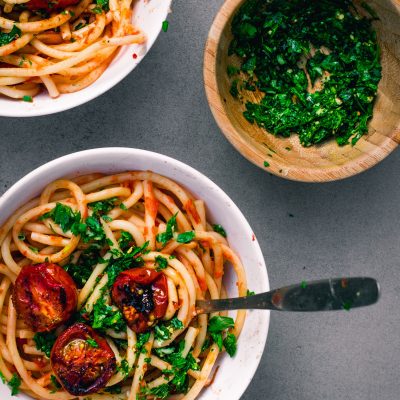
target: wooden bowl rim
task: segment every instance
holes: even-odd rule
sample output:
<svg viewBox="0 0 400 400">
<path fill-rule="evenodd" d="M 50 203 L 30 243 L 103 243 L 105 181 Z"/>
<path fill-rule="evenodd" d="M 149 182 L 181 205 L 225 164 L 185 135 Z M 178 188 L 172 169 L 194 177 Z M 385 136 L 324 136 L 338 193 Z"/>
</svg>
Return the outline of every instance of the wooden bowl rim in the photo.
<svg viewBox="0 0 400 400">
<path fill-rule="evenodd" d="M 390 135 L 385 137 L 383 143 L 367 153 L 363 152 L 358 158 L 350 160 L 344 164 L 321 168 L 300 167 L 293 164 L 286 164 L 275 159 L 268 168 L 264 167 L 264 161 L 268 161 L 259 156 L 255 148 L 242 138 L 227 115 L 217 81 L 216 68 L 218 49 L 222 34 L 232 15 L 245 0 L 226 0 L 218 12 L 209 31 L 204 52 L 203 69 L 203 76 L 206 95 L 209 106 L 219 128 L 231 144 L 248 160 L 265 171 L 289 180 L 305 182 L 325 182 L 343 179 L 356 175 L 376 165 L 389 155 L 398 145 L 400 141 L 400 121 Z M 400 0 L 393 0 L 399 4 Z"/>
</svg>

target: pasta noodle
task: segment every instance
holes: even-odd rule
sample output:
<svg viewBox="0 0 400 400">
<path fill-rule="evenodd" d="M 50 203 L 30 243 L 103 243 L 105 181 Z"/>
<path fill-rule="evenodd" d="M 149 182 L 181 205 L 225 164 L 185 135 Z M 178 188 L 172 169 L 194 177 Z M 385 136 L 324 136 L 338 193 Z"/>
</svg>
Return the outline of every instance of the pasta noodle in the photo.
<svg viewBox="0 0 400 400">
<path fill-rule="evenodd" d="M 53 99 L 64 93 L 76 92 L 88 86 L 98 79 L 113 59 L 121 46 L 132 44 L 142 44 L 145 40 L 145 35 L 132 25 L 132 0 L 109 0 L 111 1 L 81 0 L 77 5 L 75 0 L 57 0 L 48 2 L 43 0 L 0 0 L 0 93 L 11 98 L 29 101 L 44 88 Z M 3 35 L 8 40 L 1 40 Z"/>
<path fill-rule="evenodd" d="M 195 303 L 197 299 L 217 299 L 227 296 L 222 278 L 226 267 L 232 268 L 237 276 L 238 296 L 246 296 L 247 290 L 245 271 L 239 258 L 229 246 L 221 226 L 217 233 L 206 219 L 206 203 L 195 198 L 185 189 L 172 180 L 149 171 L 132 171 L 108 176 L 93 174 L 69 180 L 63 179 L 50 183 L 37 199 L 32 200 L 13 214 L 0 230 L 0 371 L 8 382 L 15 376 L 22 381 L 20 389 L 36 399 L 65 400 L 79 398 L 59 385 L 60 378 L 55 369 L 53 355 L 60 339 L 77 321 L 93 327 L 99 335 L 107 341 L 106 346 L 112 351 L 116 366 L 106 384 L 90 394 L 90 399 L 123 399 L 128 400 L 177 397 L 192 400 L 208 385 L 219 353 L 225 348 L 232 355 L 236 352 L 236 342 L 245 321 L 245 311 L 238 311 L 234 319 L 216 313 L 211 315 L 196 315 Z M 57 262 L 73 278 L 78 289 L 74 314 L 70 319 L 48 333 L 36 332 L 20 314 L 17 307 L 18 279 L 30 265 L 46 265 Z M 143 331 L 135 330 L 115 299 L 114 288 L 123 271 L 151 270 L 163 276 L 168 294 L 163 315 L 155 322 L 149 317 L 149 327 Z M 211 325 L 216 321 L 228 324 L 219 328 Z M 50 358 L 45 346 L 53 347 Z M 138 293 L 144 296 L 145 288 L 140 286 Z M 124 265 L 116 274 L 115 268 Z"/>
</svg>

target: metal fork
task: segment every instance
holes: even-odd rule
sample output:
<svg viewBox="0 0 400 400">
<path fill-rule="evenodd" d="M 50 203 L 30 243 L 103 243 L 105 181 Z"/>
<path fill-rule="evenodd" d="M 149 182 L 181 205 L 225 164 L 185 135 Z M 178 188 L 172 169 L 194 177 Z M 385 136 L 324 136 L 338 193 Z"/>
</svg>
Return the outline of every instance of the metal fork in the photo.
<svg viewBox="0 0 400 400">
<path fill-rule="evenodd" d="M 343 310 L 371 305 L 378 301 L 380 292 L 379 284 L 375 279 L 366 277 L 354 277 L 350 278 L 339 278 L 305 282 L 298 284 L 284 287 L 263 293 L 244 297 L 214 300 L 200 300 L 196 301 L 196 308 L 197 314 L 209 313 L 228 310 L 251 309 L 265 309 L 281 311 L 295 311 L 299 312 Z"/>
</svg>

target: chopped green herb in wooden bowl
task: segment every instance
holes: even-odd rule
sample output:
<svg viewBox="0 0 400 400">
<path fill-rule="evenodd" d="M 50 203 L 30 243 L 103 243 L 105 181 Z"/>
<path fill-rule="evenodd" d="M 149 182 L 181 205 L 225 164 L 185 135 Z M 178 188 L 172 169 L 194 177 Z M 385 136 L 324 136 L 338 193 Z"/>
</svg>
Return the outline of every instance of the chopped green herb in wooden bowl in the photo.
<svg viewBox="0 0 400 400">
<path fill-rule="evenodd" d="M 204 73 L 206 90 L 211 109 L 221 129 L 234 146 L 248 159 L 265 170 L 288 179 L 307 181 L 326 181 L 344 178 L 360 172 L 374 165 L 385 157 L 395 148 L 400 137 L 400 86 L 397 78 L 400 74 L 400 49 L 396 44 L 400 39 L 400 4 L 395 0 L 369 1 L 365 3 L 342 0 L 227 0 L 218 14 L 210 31 L 205 54 Z"/>
</svg>

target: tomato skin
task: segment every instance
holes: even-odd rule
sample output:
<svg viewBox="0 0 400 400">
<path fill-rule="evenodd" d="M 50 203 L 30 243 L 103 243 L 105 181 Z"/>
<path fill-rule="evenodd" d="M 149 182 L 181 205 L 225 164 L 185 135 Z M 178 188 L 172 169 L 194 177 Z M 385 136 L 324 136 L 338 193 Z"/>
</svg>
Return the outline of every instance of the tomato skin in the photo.
<svg viewBox="0 0 400 400">
<path fill-rule="evenodd" d="M 63 332 L 57 339 L 52 349 L 50 358 L 52 368 L 58 380 L 66 391 L 75 396 L 83 396 L 95 393 L 105 387 L 107 383 L 116 371 L 116 359 L 114 353 L 105 339 L 100 336 L 90 327 L 82 323 L 76 323 Z M 86 341 L 89 339 L 94 339 L 98 347 L 94 347 Z"/>
<path fill-rule="evenodd" d="M 22 268 L 15 282 L 12 298 L 17 314 L 22 320 L 36 332 L 43 332 L 52 330 L 59 326 L 68 320 L 76 309 L 78 295 L 76 286 L 73 280 L 65 270 L 56 264 L 48 263 L 41 263 L 43 264 L 29 265 Z"/>
<path fill-rule="evenodd" d="M 26 5 L 28 9 L 33 11 L 40 10 L 45 10 L 49 12 L 57 10 L 64 9 L 70 6 L 77 4 L 81 0 L 30 0 Z"/>
<path fill-rule="evenodd" d="M 143 333 L 149 329 L 161 318 L 165 315 L 168 304 L 168 291 L 167 280 L 164 274 L 148 268 L 137 268 L 125 271 L 119 274 L 112 288 L 111 295 L 113 301 L 122 312 L 127 323 L 132 330 L 137 333 Z"/>
</svg>

